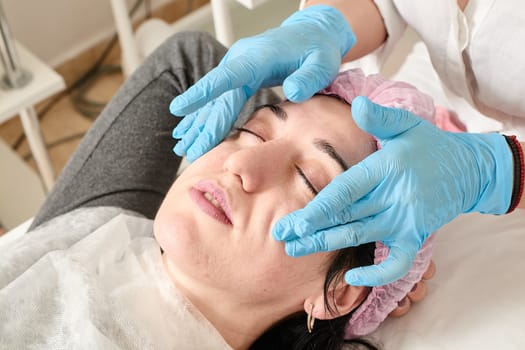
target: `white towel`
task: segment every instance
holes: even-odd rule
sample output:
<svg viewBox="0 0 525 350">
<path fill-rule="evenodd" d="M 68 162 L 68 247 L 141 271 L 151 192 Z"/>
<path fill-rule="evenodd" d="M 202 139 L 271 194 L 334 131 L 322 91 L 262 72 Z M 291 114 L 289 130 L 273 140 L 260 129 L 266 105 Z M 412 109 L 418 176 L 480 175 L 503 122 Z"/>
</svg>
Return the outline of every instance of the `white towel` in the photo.
<svg viewBox="0 0 525 350">
<path fill-rule="evenodd" d="M 95 209 L 82 209 L 60 217 L 14 242 L 0 251 L 0 349 L 223 349 L 230 349 L 221 336 L 199 312 L 176 289 L 163 268 L 159 246 L 152 236 L 152 221 L 134 216 L 123 214 L 116 208 L 99 208 Z"/>
</svg>

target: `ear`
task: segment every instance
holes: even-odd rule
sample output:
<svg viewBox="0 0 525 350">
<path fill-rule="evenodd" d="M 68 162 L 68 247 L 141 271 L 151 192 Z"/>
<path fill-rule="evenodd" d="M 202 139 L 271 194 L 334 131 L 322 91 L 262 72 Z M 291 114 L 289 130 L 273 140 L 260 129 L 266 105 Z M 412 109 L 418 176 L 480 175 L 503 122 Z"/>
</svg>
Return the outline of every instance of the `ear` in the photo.
<svg viewBox="0 0 525 350">
<path fill-rule="evenodd" d="M 336 288 L 332 288 L 328 291 L 327 300 L 332 309 L 332 313 L 325 305 L 324 293 L 307 298 L 304 303 L 304 309 L 306 313 L 310 313 L 312 310 L 312 315 L 317 319 L 324 320 L 333 319 L 347 314 L 359 306 L 368 295 L 370 290 L 371 289 L 368 287 L 347 285 L 343 279 L 338 284 Z"/>
</svg>

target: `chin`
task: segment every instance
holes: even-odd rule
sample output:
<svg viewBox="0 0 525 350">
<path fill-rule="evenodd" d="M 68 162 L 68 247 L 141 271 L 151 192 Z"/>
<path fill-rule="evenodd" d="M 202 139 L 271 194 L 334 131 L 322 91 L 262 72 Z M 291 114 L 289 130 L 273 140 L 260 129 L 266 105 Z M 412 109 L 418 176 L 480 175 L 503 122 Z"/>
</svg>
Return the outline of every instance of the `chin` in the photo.
<svg viewBox="0 0 525 350">
<path fill-rule="evenodd" d="M 193 218 L 181 213 L 173 213 L 165 210 L 161 207 L 155 218 L 153 226 L 153 232 L 156 240 L 165 253 L 172 257 L 174 256 L 182 258 L 186 255 L 190 255 L 193 250 L 194 252 L 199 243 L 198 228 Z"/>
<path fill-rule="evenodd" d="M 160 211 L 154 221 L 153 229 L 155 238 L 162 249 L 164 256 L 169 266 L 165 265 L 172 280 L 178 288 L 186 289 L 190 286 L 195 286 L 195 280 L 200 284 L 210 284 L 208 271 L 210 270 L 209 261 L 211 257 L 206 254 L 205 244 L 202 240 L 200 234 L 200 230 L 196 224 L 194 218 L 189 218 L 182 215 L 177 215 L 169 214 L 165 216 Z"/>
</svg>

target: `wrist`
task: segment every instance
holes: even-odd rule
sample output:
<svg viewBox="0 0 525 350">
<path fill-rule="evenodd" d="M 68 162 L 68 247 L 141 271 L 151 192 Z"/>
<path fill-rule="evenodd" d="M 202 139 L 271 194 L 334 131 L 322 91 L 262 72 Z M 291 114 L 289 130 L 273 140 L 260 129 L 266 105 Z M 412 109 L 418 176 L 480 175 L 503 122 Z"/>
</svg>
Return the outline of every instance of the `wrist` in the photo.
<svg viewBox="0 0 525 350">
<path fill-rule="evenodd" d="M 471 134 L 477 141 L 473 143 L 472 147 L 476 150 L 477 168 L 480 175 L 479 180 L 478 197 L 472 208 L 466 212 L 476 212 L 499 215 L 507 213 L 511 200 L 513 188 L 513 157 L 505 137 L 497 133 L 490 133 L 486 134 Z"/>
<path fill-rule="evenodd" d="M 323 32 L 336 43 L 339 48 L 340 53 L 342 57 L 349 51 L 356 42 L 356 38 L 351 28 L 344 15 L 337 8 L 326 5 L 313 5 L 296 12 L 282 22 L 281 27 L 297 24 L 303 25 L 305 22 L 315 25 L 317 30 L 319 30 Z"/>
</svg>

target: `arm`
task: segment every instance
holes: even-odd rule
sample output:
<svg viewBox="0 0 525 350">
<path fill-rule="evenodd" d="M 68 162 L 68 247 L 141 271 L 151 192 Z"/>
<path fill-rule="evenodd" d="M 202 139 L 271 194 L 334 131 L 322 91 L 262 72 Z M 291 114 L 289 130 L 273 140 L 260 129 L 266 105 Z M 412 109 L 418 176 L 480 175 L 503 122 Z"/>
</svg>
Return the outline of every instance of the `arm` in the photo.
<svg viewBox="0 0 525 350">
<path fill-rule="evenodd" d="M 348 53 L 344 56 L 343 61 L 346 62 L 360 58 L 373 51 L 383 44 L 387 37 L 387 34 L 383 19 L 375 3 L 371 0 L 307 0 L 305 4 L 305 8 L 310 6 L 322 4 L 336 8 L 344 15 L 351 27 L 357 39 L 356 43 Z"/>
</svg>

